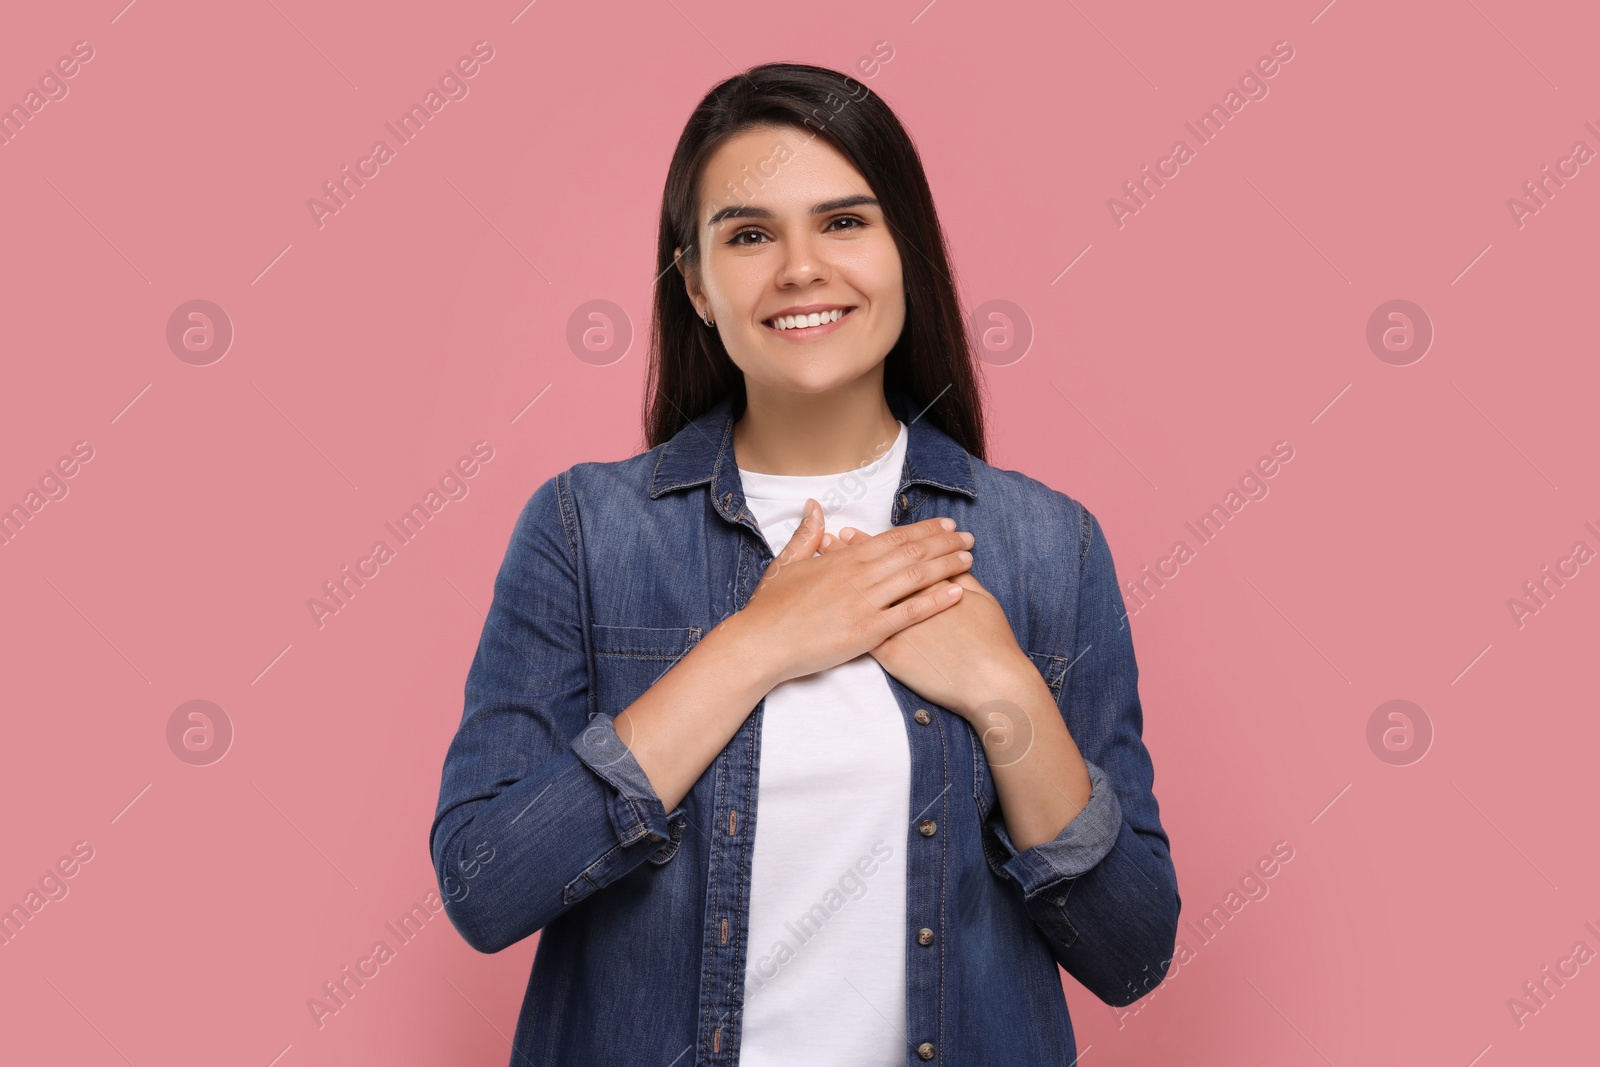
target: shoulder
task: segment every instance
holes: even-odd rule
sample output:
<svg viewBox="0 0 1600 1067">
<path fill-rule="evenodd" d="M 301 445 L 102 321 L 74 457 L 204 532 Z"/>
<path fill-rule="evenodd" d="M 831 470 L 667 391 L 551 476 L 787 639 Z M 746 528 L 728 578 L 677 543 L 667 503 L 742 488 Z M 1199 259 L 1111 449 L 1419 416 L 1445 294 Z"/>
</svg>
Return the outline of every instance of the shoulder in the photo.
<svg viewBox="0 0 1600 1067">
<path fill-rule="evenodd" d="M 564 507 L 575 507 L 578 502 L 595 503 L 611 498 L 626 506 L 636 506 L 637 499 L 648 495 L 654 470 L 663 449 L 663 445 L 624 459 L 611 461 L 582 461 L 549 475 L 545 480 L 534 488 L 529 500 L 530 506 L 549 508 L 558 504 Z"/>
<path fill-rule="evenodd" d="M 970 457 L 977 493 L 975 505 L 982 513 L 995 518 L 1008 532 L 1014 532 L 1018 542 L 1015 547 L 1026 554 L 1021 558 L 1048 559 L 1058 563 L 1063 557 L 1074 559 L 1081 566 L 1098 532 L 1097 520 L 1087 507 L 1073 496 L 1022 472 L 992 465 L 976 457 Z"/>
<path fill-rule="evenodd" d="M 546 476 L 531 489 L 514 522 L 507 551 L 507 565 L 517 572 L 535 566 L 551 568 L 572 578 L 585 568 L 584 560 L 599 551 L 635 543 L 636 539 L 595 536 L 595 531 L 637 529 L 659 512 L 642 506 L 647 501 L 657 449 L 619 461 L 582 461 Z"/>
<path fill-rule="evenodd" d="M 649 509 L 651 486 L 664 445 L 624 459 L 609 461 L 582 461 L 551 474 L 533 488 L 517 524 L 536 536 L 551 537 L 563 535 L 574 553 L 584 541 L 583 530 L 612 529 L 634 526 L 675 510 L 670 506 Z"/>
<path fill-rule="evenodd" d="M 586 461 L 575 464 L 559 474 L 573 506 L 597 518 L 605 518 L 612 514 L 637 514 L 649 498 L 657 467 L 666 449 L 666 443 L 623 459 L 608 461 Z"/>
</svg>

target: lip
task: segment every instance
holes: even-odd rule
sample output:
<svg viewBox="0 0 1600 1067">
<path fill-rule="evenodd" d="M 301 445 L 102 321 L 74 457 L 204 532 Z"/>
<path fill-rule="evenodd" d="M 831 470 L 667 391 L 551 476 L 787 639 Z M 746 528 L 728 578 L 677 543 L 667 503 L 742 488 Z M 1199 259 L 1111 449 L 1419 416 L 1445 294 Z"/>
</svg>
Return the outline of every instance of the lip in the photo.
<svg viewBox="0 0 1600 1067">
<path fill-rule="evenodd" d="M 768 319 L 784 316 L 815 313 L 837 309 L 844 309 L 853 307 L 849 305 L 817 304 L 794 306 L 783 309 L 766 317 Z"/>
<path fill-rule="evenodd" d="M 784 310 L 768 318 L 776 318 L 781 316 L 818 313 L 839 308 L 843 309 L 843 314 L 836 320 L 813 327 L 800 327 L 781 331 L 769 325 L 763 320 L 762 327 L 785 341 L 804 342 L 824 337 L 845 324 L 857 307 L 845 305 L 810 305 Z"/>
</svg>

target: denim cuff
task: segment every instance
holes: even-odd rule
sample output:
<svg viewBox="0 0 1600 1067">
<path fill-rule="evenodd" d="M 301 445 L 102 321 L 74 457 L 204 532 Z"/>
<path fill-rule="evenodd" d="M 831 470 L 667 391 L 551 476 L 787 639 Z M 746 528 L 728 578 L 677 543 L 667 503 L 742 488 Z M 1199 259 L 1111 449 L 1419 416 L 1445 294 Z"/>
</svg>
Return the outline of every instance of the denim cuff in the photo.
<svg viewBox="0 0 1600 1067">
<path fill-rule="evenodd" d="M 1085 806 L 1054 839 L 1020 851 L 1016 849 L 1001 819 L 994 822 L 992 828 L 1008 857 L 1002 868 L 1021 886 L 1025 899 L 1058 882 L 1081 875 L 1096 865 L 1115 845 L 1123 819 L 1120 802 L 1104 773 L 1096 764 L 1085 760 L 1092 788 L 1091 796 Z"/>
<path fill-rule="evenodd" d="M 613 716 L 602 713 L 593 717 L 588 726 L 570 743 L 578 758 L 615 791 L 608 804 L 609 816 L 619 844 L 627 845 L 646 838 L 655 842 L 666 842 L 671 835 L 669 823 L 683 815 L 683 807 L 678 807 L 669 816 L 643 769 L 616 731 Z"/>
</svg>

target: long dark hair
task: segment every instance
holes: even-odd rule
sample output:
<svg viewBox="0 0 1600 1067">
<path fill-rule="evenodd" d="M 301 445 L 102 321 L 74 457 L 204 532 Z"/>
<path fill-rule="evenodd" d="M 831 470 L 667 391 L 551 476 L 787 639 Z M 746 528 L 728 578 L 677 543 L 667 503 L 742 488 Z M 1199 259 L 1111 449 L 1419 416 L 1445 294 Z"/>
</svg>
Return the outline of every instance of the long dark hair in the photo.
<svg viewBox="0 0 1600 1067">
<path fill-rule="evenodd" d="M 692 113 L 675 148 L 665 184 L 658 236 L 657 276 L 644 407 L 647 448 L 658 446 L 726 396 L 734 395 L 734 412 L 741 413 L 746 400 L 743 374 L 729 357 L 715 328 L 708 328 L 691 303 L 672 255 L 680 245 L 687 263 L 697 264 L 700 179 L 706 163 L 724 141 L 755 126 L 792 126 L 827 141 L 863 175 L 880 204 L 899 251 L 905 288 L 906 324 L 884 363 L 884 389 L 908 394 L 914 406 L 975 457 L 987 459 L 980 387 L 964 314 L 957 297 L 944 238 L 920 157 L 902 124 L 883 100 L 861 83 L 835 70 L 810 65 L 774 63 L 753 67 L 714 86 Z"/>
</svg>

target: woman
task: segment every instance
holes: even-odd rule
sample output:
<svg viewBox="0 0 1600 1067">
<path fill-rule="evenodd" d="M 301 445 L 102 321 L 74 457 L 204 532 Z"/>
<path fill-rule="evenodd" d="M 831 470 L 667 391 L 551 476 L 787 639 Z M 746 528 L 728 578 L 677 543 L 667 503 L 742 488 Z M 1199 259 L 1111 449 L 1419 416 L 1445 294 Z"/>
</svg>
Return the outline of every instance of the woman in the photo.
<svg viewBox="0 0 1600 1067">
<path fill-rule="evenodd" d="M 1142 732 L 1135 660 L 1110 554 L 1096 519 L 1075 500 L 1024 475 L 987 465 L 975 369 L 926 177 L 910 139 L 887 105 L 856 82 L 825 68 L 772 63 L 718 84 L 693 113 L 671 160 L 661 218 L 644 453 L 618 462 L 577 464 L 540 485 L 517 521 L 466 687 L 465 714 L 446 758 L 430 848 L 450 919 L 473 948 L 492 953 L 542 931 L 513 1046 L 512 1064 L 739 1064 L 1072 1063 L 1077 1053 L 1056 964 L 1110 1005 L 1127 1005 L 1159 983 L 1173 954 L 1179 898 Z"/>
</svg>

